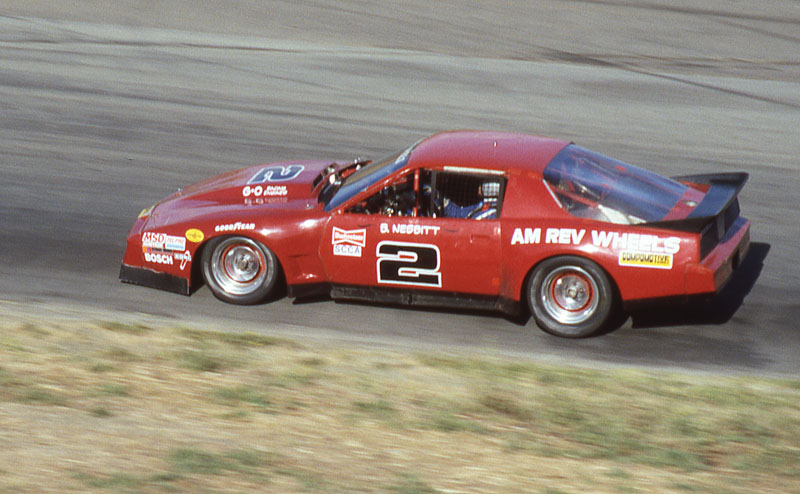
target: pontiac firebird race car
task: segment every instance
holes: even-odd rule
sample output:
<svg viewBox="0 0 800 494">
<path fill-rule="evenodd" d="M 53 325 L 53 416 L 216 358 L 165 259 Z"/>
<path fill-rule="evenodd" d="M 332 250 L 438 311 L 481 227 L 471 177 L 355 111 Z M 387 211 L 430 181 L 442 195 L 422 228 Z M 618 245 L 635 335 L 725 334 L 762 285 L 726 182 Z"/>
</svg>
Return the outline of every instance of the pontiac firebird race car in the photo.
<svg viewBox="0 0 800 494">
<path fill-rule="evenodd" d="M 562 337 L 583 337 L 602 329 L 628 304 L 640 301 L 718 292 L 745 256 L 749 243 L 749 221 L 740 215 L 737 196 L 749 176 L 743 172 L 667 178 L 607 157 L 562 140 L 528 135 L 473 131 L 438 133 L 378 162 L 359 160 L 342 165 L 328 161 L 285 162 L 241 169 L 186 187 L 141 212 L 128 236 L 120 280 L 188 295 L 204 282 L 218 299 L 235 304 L 255 304 L 276 296 L 284 286 L 289 297 L 329 294 L 333 298 L 429 306 L 449 306 L 497 310 L 513 314 L 528 308 L 541 329 Z"/>
</svg>

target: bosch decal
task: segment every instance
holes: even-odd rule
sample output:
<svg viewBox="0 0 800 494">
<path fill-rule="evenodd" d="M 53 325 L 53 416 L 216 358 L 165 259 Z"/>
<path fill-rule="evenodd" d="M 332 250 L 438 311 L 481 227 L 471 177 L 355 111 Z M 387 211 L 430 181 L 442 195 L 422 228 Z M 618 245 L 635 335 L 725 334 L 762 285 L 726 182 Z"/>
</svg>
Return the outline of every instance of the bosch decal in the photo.
<svg viewBox="0 0 800 494">
<path fill-rule="evenodd" d="M 169 265 L 173 265 L 173 259 L 172 255 L 168 254 L 164 254 L 152 252 L 145 252 L 144 257 L 145 261 L 151 263 Z"/>
<path fill-rule="evenodd" d="M 362 248 L 366 246 L 366 229 L 352 230 L 346 230 L 334 227 L 332 231 L 332 243 L 334 255 L 355 257 L 361 257 L 362 253 Z"/>
<path fill-rule="evenodd" d="M 440 252 L 438 246 L 430 244 L 383 241 L 378 244 L 376 249 L 377 263 L 377 282 L 383 284 L 395 284 L 437 287 L 441 287 L 440 258 Z"/>
<path fill-rule="evenodd" d="M 278 165 L 269 166 L 261 169 L 246 183 L 249 185 L 260 184 L 267 182 L 283 182 L 291 180 L 295 178 L 304 170 L 304 166 L 302 165 L 293 164 L 285 167 Z"/>
</svg>

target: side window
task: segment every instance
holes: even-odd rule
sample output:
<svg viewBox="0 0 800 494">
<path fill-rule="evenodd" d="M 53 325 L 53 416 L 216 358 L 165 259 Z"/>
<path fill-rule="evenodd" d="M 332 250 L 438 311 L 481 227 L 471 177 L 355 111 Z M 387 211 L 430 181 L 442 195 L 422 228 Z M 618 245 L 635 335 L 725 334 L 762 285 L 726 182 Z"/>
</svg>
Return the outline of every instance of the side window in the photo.
<svg viewBox="0 0 800 494">
<path fill-rule="evenodd" d="M 498 219 L 500 215 L 503 195 L 505 191 L 505 178 L 501 176 L 492 174 L 476 174 L 442 171 L 432 171 L 423 176 L 421 182 L 422 193 L 420 215 L 434 217 L 459 218 L 479 220 Z"/>
<path fill-rule="evenodd" d="M 378 214 L 386 216 L 416 216 L 417 208 L 417 196 L 414 185 L 414 174 L 410 173 L 398 179 L 360 203 L 348 209 L 348 212 L 359 214 Z"/>
<path fill-rule="evenodd" d="M 363 214 L 378 214 L 386 216 L 404 216 L 438 218 L 458 218 L 480 220 L 499 219 L 507 179 L 500 175 L 471 173 L 418 169 L 399 178 L 368 198 L 348 209 L 348 213 Z"/>
</svg>

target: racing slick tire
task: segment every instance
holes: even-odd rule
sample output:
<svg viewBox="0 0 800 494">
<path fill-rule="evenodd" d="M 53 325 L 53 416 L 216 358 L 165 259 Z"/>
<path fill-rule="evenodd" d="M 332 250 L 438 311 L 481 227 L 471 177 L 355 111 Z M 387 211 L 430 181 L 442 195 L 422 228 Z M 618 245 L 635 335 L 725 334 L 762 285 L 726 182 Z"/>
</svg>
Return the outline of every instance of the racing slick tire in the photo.
<svg viewBox="0 0 800 494">
<path fill-rule="evenodd" d="M 273 293 L 279 278 L 280 265 L 274 253 L 269 248 L 249 238 L 238 236 L 212 238 L 204 248 L 202 256 L 202 271 L 205 282 L 216 298 L 229 303 L 241 305 L 253 305 L 264 301 Z"/>
<path fill-rule="evenodd" d="M 527 287 L 527 298 L 530 311 L 540 328 L 554 335 L 569 338 L 580 338 L 590 336 L 604 327 L 615 307 L 616 294 L 608 276 L 597 264 L 584 258 L 573 256 L 561 256 L 545 260 L 536 267 L 529 279 Z"/>
</svg>

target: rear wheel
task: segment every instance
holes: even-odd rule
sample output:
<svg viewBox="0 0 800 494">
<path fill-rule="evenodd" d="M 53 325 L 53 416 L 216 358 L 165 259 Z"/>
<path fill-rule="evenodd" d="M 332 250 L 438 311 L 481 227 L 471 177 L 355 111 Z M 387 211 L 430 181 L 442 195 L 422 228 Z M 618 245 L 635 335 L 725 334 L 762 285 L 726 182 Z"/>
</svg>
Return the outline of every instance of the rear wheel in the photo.
<svg viewBox="0 0 800 494">
<path fill-rule="evenodd" d="M 226 302 L 242 305 L 252 305 L 263 301 L 272 294 L 277 283 L 280 268 L 276 257 L 272 251 L 258 242 L 245 237 L 234 236 L 211 239 L 204 249 L 202 259 L 202 271 L 206 283 L 217 298 Z"/>
<path fill-rule="evenodd" d="M 563 256 L 545 260 L 536 267 L 528 282 L 527 295 L 530 310 L 537 323 L 543 330 L 558 336 L 572 338 L 586 337 L 600 330 L 608 320 L 615 305 L 615 295 L 609 278 L 603 270 L 593 262 L 580 257 L 570 256 Z"/>
</svg>

